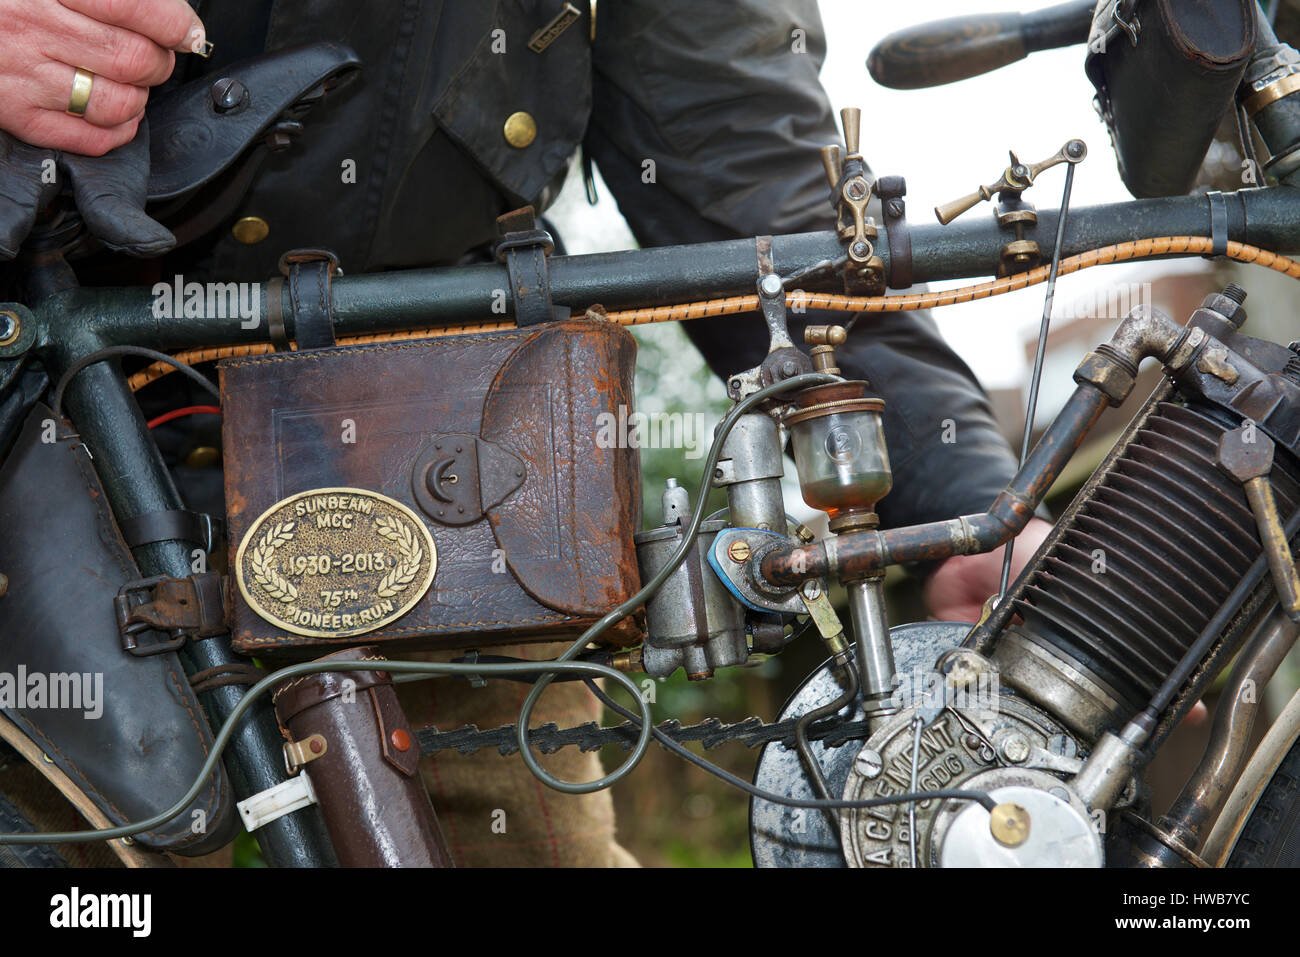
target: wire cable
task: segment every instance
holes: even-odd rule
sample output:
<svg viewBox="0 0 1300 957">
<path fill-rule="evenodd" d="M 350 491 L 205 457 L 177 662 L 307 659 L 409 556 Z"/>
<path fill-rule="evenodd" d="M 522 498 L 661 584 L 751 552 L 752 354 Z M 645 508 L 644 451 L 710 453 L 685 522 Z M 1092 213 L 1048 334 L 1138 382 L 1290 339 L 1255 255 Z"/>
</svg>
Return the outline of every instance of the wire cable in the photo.
<svg viewBox="0 0 1300 957">
<path fill-rule="evenodd" d="M 932 791 L 913 792 L 866 799 L 810 799 L 796 798 L 768 791 L 738 777 L 697 755 L 656 728 L 652 728 L 655 740 L 670 751 L 712 775 L 758 799 L 789 807 L 815 809 L 847 809 L 876 807 L 935 799 L 970 800 L 991 811 L 998 805 L 987 792 L 958 789 L 940 789 Z M 635 723 L 639 720 L 636 715 L 613 700 L 593 681 L 589 681 L 589 689 L 608 707 L 624 718 Z"/>
<path fill-rule="evenodd" d="M 110 359 L 125 356 L 138 356 L 151 359 L 158 363 L 163 363 L 188 377 L 219 399 L 220 390 L 204 376 L 189 366 L 183 359 L 155 350 L 137 346 L 117 345 L 99 349 L 75 361 L 63 374 L 58 381 L 51 400 L 52 411 L 57 415 L 61 415 L 64 395 L 67 387 L 76 375 L 90 365 Z"/>
</svg>

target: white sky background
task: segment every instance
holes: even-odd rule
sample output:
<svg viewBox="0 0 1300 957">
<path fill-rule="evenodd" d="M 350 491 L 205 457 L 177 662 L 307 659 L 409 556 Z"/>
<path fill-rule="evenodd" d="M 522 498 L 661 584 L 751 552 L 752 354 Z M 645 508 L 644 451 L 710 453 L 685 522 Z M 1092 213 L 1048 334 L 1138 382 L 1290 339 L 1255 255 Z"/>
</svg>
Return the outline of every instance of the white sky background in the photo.
<svg viewBox="0 0 1300 957">
<path fill-rule="evenodd" d="M 935 0 L 917 4 L 880 0 L 819 0 L 829 48 L 821 78 L 836 108 L 858 105 L 863 111 L 862 151 L 877 175 L 903 175 L 907 179 L 909 220 L 932 224 L 934 207 L 996 180 L 1007 164 L 1009 148 L 1029 163 L 1053 155 L 1068 139 L 1080 137 L 1088 144 L 1089 157 L 1076 169 L 1072 208 L 1132 199 L 1120 180 L 1105 128 L 1092 106 L 1093 89 L 1083 72 L 1084 45 L 1038 53 L 998 71 L 955 84 L 927 90 L 897 91 L 878 86 L 864 66 L 871 47 L 887 34 L 910 25 L 969 13 L 1037 9 L 1054 5 L 1058 0 Z M 988 300 L 938 309 L 933 313 L 948 341 L 990 390 L 1028 384 L 1029 368 L 1023 357 L 1022 339 L 1036 335 L 1043 305 L 1044 285 Z M 574 175 L 552 213 L 572 254 L 633 247 L 633 241 L 602 183 L 600 206 L 590 208 Z M 1139 264 L 1093 268 L 1059 280 L 1056 305 L 1091 296 L 1096 288 L 1147 277 Z M 1063 166 L 1046 172 L 1025 196 L 1043 210 L 1058 207 L 1064 183 Z M 987 202 L 965 214 L 963 220 L 993 214 Z M 1172 264 L 1163 263 L 1159 272 L 1170 273 Z"/>
</svg>

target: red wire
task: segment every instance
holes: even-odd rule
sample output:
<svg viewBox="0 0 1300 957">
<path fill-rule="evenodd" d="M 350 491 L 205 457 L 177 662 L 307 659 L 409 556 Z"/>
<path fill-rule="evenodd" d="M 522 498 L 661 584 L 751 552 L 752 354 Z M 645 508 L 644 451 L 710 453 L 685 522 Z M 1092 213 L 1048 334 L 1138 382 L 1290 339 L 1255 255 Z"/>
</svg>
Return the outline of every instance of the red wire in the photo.
<svg viewBox="0 0 1300 957">
<path fill-rule="evenodd" d="M 147 424 L 150 429 L 154 428 L 170 421 L 183 417 L 198 414 L 212 414 L 221 415 L 220 407 L 209 405 L 200 405 L 175 409 L 162 414 L 151 420 Z"/>
</svg>

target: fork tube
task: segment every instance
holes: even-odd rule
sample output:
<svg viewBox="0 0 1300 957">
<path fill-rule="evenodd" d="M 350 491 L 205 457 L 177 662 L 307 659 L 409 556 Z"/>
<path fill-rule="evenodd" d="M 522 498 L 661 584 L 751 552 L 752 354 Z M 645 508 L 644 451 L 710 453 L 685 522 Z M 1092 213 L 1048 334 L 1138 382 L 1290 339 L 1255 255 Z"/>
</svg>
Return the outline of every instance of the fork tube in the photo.
<svg viewBox="0 0 1300 957">
<path fill-rule="evenodd" d="M 65 406 L 92 455 L 107 496 L 118 520 L 155 511 L 184 507 L 157 446 L 117 364 L 111 360 L 86 367 L 69 383 Z M 262 700 L 243 718 L 223 757 L 240 800 L 286 780 L 280 731 L 268 698 Z M 323 867 L 336 865 L 335 855 L 317 807 L 307 807 L 265 825 L 255 833 L 268 865 L 280 867 Z M 172 540 L 135 548 L 134 553 L 142 574 L 183 577 L 192 573 L 189 545 Z M 190 642 L 180 653 L 187 672 L 247 661 L 232 651 L 227 635 Z M 222 686 L 200 695 L 212 727 L 219 727 L 246 691 L 241 686 Z M 59 355 L 51 374 L 56 379 L 75 357 Z"/>
</svg>

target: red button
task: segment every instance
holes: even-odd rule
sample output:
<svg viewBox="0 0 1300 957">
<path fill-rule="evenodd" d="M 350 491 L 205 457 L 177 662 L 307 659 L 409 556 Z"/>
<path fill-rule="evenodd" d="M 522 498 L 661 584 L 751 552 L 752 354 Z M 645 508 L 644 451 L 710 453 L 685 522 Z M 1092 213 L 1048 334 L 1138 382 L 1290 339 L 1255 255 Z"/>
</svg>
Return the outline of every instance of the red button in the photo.
<svg viewBox="0 0 1300 957">
<path fill-rule="evenodd" d="M 395 729 L 390 736 L 390 741 L 397 750 L 403 752 L 407 751 L 411 745 L 411 739 L 409 733 L 402 729 Z"/>
</svg>

